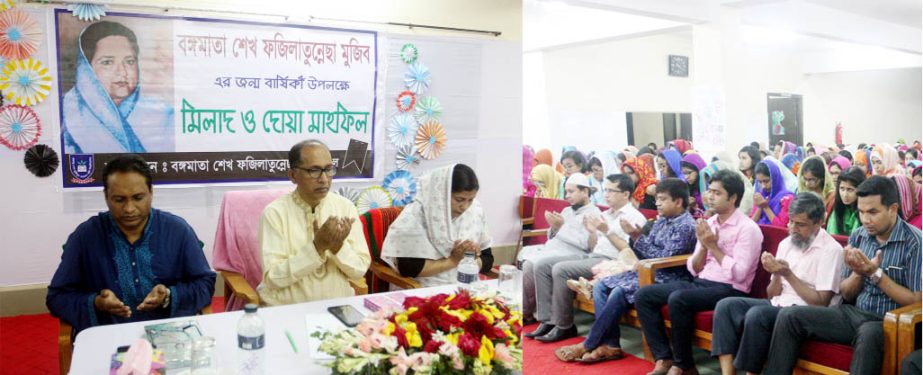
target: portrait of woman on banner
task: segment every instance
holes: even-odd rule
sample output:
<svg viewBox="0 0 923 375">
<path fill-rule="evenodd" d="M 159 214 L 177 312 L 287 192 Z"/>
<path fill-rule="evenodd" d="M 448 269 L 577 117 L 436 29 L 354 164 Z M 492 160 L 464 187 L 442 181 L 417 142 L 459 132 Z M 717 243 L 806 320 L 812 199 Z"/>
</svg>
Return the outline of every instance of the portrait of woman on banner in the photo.
<svg viewBox="0 0 923 375">
<path fill-rule="evenodd" d="M 82 30 L 78 39 L 75 79 L 74 85 L 64 96 L 62 106 L 62 133 L 66 153 L 119 153 L 174 152 L 174 110 L 172 106 L 159 100 L 145 96 L 140 83 L 139 48 L 137 37 L 131 29 L 117 22 L 102 21 L 91 24 Z"/>
</svg>

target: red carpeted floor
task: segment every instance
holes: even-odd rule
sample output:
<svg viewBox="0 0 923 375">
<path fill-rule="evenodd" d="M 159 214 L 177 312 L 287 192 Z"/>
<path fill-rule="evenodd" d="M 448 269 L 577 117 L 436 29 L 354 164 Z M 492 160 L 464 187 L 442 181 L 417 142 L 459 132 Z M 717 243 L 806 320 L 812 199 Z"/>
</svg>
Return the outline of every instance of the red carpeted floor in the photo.
<svg viewBox="0 0 923 375">
<path fill-rule="evenodd" d="M 555 343 L 543 343 L 535 340 L 524 338 L 523 344 L 524 356 L 524 374 L 540 374 L 571 373 L 583 375 L 606 374 L 622 374 L 626 375 L 639 374 L 645 374 L 653 370 L 653 364 L 642 359 L 628 354 L 621 360 L 602 362 L 594 364 L 566 363 L 557 359 L 553 351 L 559 347 L 578 343 L 583 341 L 583 336 Z M 523 332 L 530 332 L 535 329 L 537 325 L 524 326 Z"/>
<path fill-rule="evenodd" d="M 57 344 L 59 325 L 57 319 L 52 317 L 48 314 L 38 314 L 36 315 L 23 315 L 5 318 L 0 318 L 0 375 L 59 375 L 58 352 Z M 214 297 L 212 305 L 213 312 L 220 312 L 224 311 L 223 297 Z"/>
</svg>

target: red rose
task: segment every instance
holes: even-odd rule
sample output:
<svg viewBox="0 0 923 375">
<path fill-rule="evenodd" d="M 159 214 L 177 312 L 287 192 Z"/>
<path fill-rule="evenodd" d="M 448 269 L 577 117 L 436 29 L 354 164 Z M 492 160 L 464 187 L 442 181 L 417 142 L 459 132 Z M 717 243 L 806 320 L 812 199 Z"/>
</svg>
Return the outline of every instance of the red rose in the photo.
<svg viewBox="0 0 923 375">
<path fill-rule="evenodd" d="M 426 300 L 420 297 L 413 296 L 409 296 L 405 298 L 403 302 L 403 306 L 405 309 L 409 309 L 411 307 L 419 307 L 425 304 Z"/>
<path fill-rule="evenodd" d="M 428 353 L 437 353 L 442 344 L 442 342 L 433 340 L 428 342 L 424 345 L 424 351 Z"/>
<path fill-rule="evenodd" d="M 471 300 L 470 296 L 467 291 L 460 291 L 453 300 L 449 302 L 448 307 L 454 310 L 463 309 L 467 309 L 471 308 Z"/>
<path fill-rule="evenodd" d="M 480 341 L 476 338 L 468 333 L 463 333 L 459 338 L 458 342 L 458 346 L 462 353 L 470 357 L 477 357 L 480 347 Z"/>
<path fill-rule="evenodd" d="M 476 312 L 470 315 L 463 325 L 465 332 L 470 334 L 479 340 L 483 335 L 491 333 L 494 328 L 488 321 L 486 317 L 480 313 Z"/>
<path fill-rule="evenodd" d="M 410 346 L 406 336 L 406 330 L 399 325 L 395 325 L 395 329 L 392 335 L 397 338 L 398 344 L 406 349 L 410 349 Z"/>
</svg>

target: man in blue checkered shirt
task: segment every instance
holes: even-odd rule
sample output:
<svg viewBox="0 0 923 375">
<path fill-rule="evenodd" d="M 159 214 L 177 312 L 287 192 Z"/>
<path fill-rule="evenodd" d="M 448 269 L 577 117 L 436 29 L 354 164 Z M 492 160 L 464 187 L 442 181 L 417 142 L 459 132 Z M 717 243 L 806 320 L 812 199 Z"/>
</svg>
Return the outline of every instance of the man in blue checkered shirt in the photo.
<svg viewBox="0 0 923 375">
<path fill-rule="evenodd" d="M 854 352 L 850 366 L 850 374 L 879 374 L 883 358 L 883 317 L 889 311 L 906 305 L 919 305 L 921 301 L 921 231 L 901 219 L 897 214 L 900 208 L 897 186 L 891 179 L 881 176 L 872 176 L 857 188 L 859 216 L 862 226 L 853 232 L 845 249 L 844 279 L 840 287 L 844 304 L 833 307 L 799 306 L 787 308 L 780 312 L 774 330 L 764 374 L 791 374 L 803 340 L 817 340 L 853 346 Z"/>
</svg>

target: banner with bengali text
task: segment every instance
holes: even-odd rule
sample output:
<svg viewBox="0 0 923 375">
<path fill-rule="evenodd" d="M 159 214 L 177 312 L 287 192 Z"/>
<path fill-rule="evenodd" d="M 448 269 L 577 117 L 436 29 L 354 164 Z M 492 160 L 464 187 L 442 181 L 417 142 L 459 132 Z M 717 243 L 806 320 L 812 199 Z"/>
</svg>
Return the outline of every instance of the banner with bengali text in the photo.
<svg viewBox="0 0 923 375">
<path fill-rule="evenodd" d="M 328 145 L 338 172 L 335 178 L 372 178 L 378 65 L 378 35 L 375 31 L 354 30 L 209 19 L 167 17 L 112 12 L 98 22 L 82 22 L 66 10 L 58 9 L 55 14 L 64 177 L 64 187 L 101 186 L 100 176 L 105 163 L 123 153 L 141 153 L 154 173 L 154 183 L 214 183 L 287 179 L 289 147 L 304 139 L 319 139 Z"/>
</svg>

